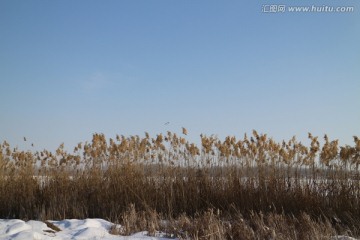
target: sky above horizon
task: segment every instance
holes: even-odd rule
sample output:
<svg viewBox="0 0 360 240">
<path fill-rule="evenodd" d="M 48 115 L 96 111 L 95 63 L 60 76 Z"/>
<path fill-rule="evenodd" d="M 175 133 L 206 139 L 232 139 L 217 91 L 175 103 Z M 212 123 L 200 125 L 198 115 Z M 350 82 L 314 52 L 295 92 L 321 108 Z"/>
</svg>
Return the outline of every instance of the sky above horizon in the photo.
<svg viewBox="0 0 360 240">
<path fill-rule="evenodd" d="M 242 1 L 184 0 L 180 1 L 158 0 L 77 1 L 1 0 L 0 7 L 0 142 L 7 140 L 12 145 L 27 150 L 32 142 L 37 149 L 54 149 L 62 143 L 71 148 L 79 142 L 90 141 L 93 133 L 103 133 L 108 137 L 137 135 L 144 136 L 145 130 L 152 135 L 169 131 L 181 134 L 181 127 L 187 128 L 189 133 L 188 140 L 198 141 L 201 133 L 208 135 L 215 134 L 221 139 L 230 134 L 239 138 L 255 129 L 279 140 L 288 139 L 295 135 L 304 142 L 309 131 L 320 137 L 327 133 L 330 139 L 339 139 L 341 144 L 353 144 L 352 135 L 360 136 L 360 1 L 298 1 L 272 2 L 256 0 Z M 354 12 L 347 13 L 307 12 L 263 13 L 264 4 L 281 4 L 288 6 L 354 6 Z"/>
</svg>

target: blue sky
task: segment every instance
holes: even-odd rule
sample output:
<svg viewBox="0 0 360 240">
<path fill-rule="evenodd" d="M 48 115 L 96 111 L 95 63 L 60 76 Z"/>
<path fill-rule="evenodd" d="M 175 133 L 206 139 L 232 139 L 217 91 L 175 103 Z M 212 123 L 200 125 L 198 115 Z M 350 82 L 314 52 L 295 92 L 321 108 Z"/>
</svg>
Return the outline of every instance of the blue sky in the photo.
<svg viewBox="0 0 360 240">
<path fill-rule="evenodd" d="M 0 141 L 6 140 L 15 146 L 28 150 L 32 141 L 37 149 L 54 149 L 62 142 L 71 149 L 77 142 L 90 140 L 93 133 L 105 133 L 109 138 L 118 134 L 143 136 L 146 130 L 152 135 L 169 130 L 180 134 L 182 126 L 188 128 L 190 140 L 199 141 L 199 133 L 216 134 L 221 138 L 227 135 L 242 136 L 254 129 L 280 140 L 295 135 L 301 140 L 306 139 L 307 131 L 322 137 L 325 132 L 332 139 L 339 139 L 341 144 L 352 144 L 352 135 L 360 135 L 360 1 L 253 1 L 171 0 L 61 1 L 39 1 L 1 0 L 0 8 Z M 354 6 L 355 11 L 351 13 L 262 13 L 263 4 L 283 4 L 294 6 Z M 23 143 L 24 135 L 29 141 Z"/>
</svg>

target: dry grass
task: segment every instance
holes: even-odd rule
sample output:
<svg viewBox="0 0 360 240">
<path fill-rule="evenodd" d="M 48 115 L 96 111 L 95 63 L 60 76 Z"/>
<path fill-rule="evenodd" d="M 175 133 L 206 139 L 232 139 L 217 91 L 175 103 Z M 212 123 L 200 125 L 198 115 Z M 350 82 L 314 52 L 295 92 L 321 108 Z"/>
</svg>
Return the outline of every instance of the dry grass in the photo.
<svg viewBox="0 0 360 240">
<path fill-rule="evenodd" d="M 133 136 L 127 137 L 121 136 L 107 140 L 103 134 L 94 134 L 92 141 L 78 144 L 71 153 L 66 151 L 63 144 L 53 153 L 45 150 L 41 152 L 27 152 L 12 148 L 5 142 L 0 145 L 0 218 L 42 219 L 56 219 L 98 217 L 121 223 L 125 227 L 111 231 L 126 234 L 145 229 L 154 234 L 160 229 L 177 236 L 194 239 L 290 239 L 325 239 L 331 235 L 340 234 L 359 236 L 360 222 L 360 176 L 359 172 L 360 154 L 360 140 L 354 136 L 354 146 L 338 146 L 338 140 L 330 141 L 325 134 L 323 147 L 319 143 L 318 138 L 309 134 L 310 146 L 303 145 L 294 138 L 278 143 L 264 135 L 253 131 L 252 136 L 238 140 L 230 135 L 222 141 L 214 137 L 201 136 L 201 148 L 182 137 L 170 132 L 165 135 L 161 134 L 152 139 L 146 132 L 145 137 Z M 169 219 L 165 225 L 161 219 Z M 183 127 L 183 136 L 188 133 Z"/>
</svg>

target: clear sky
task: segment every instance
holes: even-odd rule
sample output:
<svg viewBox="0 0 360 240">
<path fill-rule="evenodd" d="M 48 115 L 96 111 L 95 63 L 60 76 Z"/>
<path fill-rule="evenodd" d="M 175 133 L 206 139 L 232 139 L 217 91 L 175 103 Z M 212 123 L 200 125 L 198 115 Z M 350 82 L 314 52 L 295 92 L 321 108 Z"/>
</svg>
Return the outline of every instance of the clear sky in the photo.
<svg viewBox="0 0 360 240">
<path fill-rule="evenodd" d="M 33 142 L 37 149 L 54 149 L 62 143 L 71 148 L 78 142 L 90 140 L 93 133 L 103 133 L 112 138 L 117 134 L 143 136 L 146 130 L 152 135 L 169 130 L 181 134 L 181 127 L 188 128 L 190 140 L 198 141 L 200 133 L 218 135 L 221 139 L 228 134 L 240 137 L 254 129 L 280 140 L 295 135 L 301 140 L 306 139 L 308 131 L 321 137 L 327 133 L 331 139 L 339 139 L 341 144 L 352 144 L 352 135 L 360 135 L 360 1 L 312 0 L 263 1 L 259 0 L 237 1 L 225 0 L 115 0 L 99 1 L 81 0 L 73 1 L 0 0 L 0 141 L 7 140 L 10 144 L 27 150 Z M 269 4 L 283 4 L 287 6 L 353 6 L 355 11 L 350 13 L 308 12 L 263 13 Z M 23 143 L 24 135 L 29 140 Z"/>
</svg>

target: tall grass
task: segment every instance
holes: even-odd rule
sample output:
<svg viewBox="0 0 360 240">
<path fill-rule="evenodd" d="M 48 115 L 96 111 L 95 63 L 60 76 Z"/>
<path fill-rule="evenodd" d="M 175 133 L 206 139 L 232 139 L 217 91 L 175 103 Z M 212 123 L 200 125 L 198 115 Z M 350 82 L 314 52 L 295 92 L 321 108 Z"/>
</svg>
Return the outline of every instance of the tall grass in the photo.
<svg viewBox="0 0 360 240">
<path fill-rule="evenodd" d="M 310 146 L 305 146 L 294 138 L 279 143 L 263 134 L 254 131 L 250 137 L 246 135 L 239 140 L 232 136 L 227 137 L 222 141 L 215 137 L 201 135 L 201 146 L 188 142 L 185 137 L 187 130 L 183 129 L 183 135 L 179 136 L 174 133 L 160 134 L 153 138 L 146 133 L 144 137 L 134 136 L 127 137 L 119 136 L 114 139 L 106 139 L 103 134 L 94 134 L 91 142 L 79 143 L 72 152 L 67 152 L 62 143 L 56 151 L 27 152 L 11 147 L 6 141 L 0 145 L 0 218 L 53 219 L 99 217 L 122 223 L 129 227 L 139 226 L 154 231 L 164 228 L 184 237 L 212 239 L 247 239 L 239 231 L 247 232 L 249 239 L 270 237 L 282 238 L 305 239 L 305 235 L 314 230 L 310 226 L 316 226 L 328 233 L 338 232 L 353 235 L 359 235 L 360 219 L 360 177 L 359 173 L 360 153 L 360 140 L 354 136 L 354 146 L 339 146 L 337 140 L 330 141 L 325 134 L 322 147 L 316 137 L 309 134 Z M 172 219 L 171 226 L 161 226 L 158 219 Z M 283 230 L 280 225 L 286 223 L 294 230 Z M 205 226 L 214 226 L 204 230 Z"/>
</svg>

